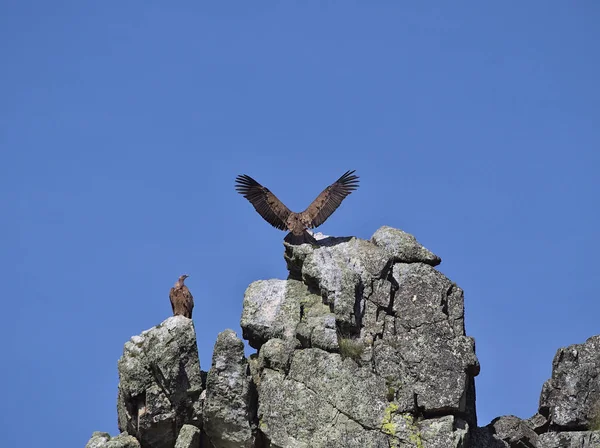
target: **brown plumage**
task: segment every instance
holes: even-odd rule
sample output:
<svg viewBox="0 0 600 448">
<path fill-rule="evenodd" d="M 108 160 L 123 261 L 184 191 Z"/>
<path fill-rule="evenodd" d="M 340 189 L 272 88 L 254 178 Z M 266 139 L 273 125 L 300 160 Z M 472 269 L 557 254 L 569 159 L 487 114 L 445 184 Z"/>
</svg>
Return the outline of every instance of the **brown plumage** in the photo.
<svg viewBox="0 0 600 448">
<path fill-rule="evenodd" d="M 184 280 L 190 276 L 186 275 L 182 275 L 170 290 L 169 296 L 173 311 L 173 315 L 182 315 L 191 319 L 194 305 L 193 297 L 186 285 L 184 285 Z"/>
<path fill-rule="evenodd" d="M 343 200 L 347 196 L 358 187 L 358 176 L 354 175 L 352 170 L 345 173 L 335 182 L 323 190 L 307 209 L 299 213 L 292 212 L 268 189 L 261 185 L 248 175 L 239 175 L 236 179 L 236 190 L 246 198 L 266 221 L 278 229 L 291 231 L 283 240 L 291 244 L 316 243 L 315 239 L 305 229 L 314 228 L 322 224 L 339 206 Z"/>
</svg>

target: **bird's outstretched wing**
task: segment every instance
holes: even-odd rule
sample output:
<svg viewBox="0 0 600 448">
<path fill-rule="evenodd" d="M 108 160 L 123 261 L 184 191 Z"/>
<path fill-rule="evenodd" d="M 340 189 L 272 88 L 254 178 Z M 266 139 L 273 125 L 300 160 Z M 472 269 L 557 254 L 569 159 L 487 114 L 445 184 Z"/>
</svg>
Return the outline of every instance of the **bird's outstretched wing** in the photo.
<svg viewBox="0 0 600 448">
<path fill-rule="evenodd" d="M 282 230 L 287 230 L 286 221 L 291 212 L 269 189 L 261 185 L 248 175 L 240 175 L 236 177 L 236 187 L 237 192 L 243 195 L 254 207 L 259 214 L 268 222 L 273 226 Z"/>
<path fill-rule="evenodd" d="M 313 228 L 318 226 L 325 222 L 330 215 L 337 209 L 343 200 L 353 191 L 358 187 L 358 176 L 354 175 L 355 170 L 345 172 L 337 181 L 336 181 L 322 191 L 319 195 L 302 214 L 308 227 Z"/>
</svg>

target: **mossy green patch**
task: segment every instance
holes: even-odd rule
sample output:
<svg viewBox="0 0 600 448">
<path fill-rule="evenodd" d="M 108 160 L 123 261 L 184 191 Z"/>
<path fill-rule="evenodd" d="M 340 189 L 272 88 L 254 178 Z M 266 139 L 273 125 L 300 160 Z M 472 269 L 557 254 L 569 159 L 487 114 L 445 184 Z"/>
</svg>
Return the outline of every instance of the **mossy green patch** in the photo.
<svg viewBox="0 0 600 448">
<path fill-rule="evenodd" d="M 363 343 L 359 340 L 348 338 L 338 338 L 338 342 L 340 353 L 342 359 L 350 358 L 356 361 L 359 361 L 363 353 L 365 348 Z"/>
</svg>

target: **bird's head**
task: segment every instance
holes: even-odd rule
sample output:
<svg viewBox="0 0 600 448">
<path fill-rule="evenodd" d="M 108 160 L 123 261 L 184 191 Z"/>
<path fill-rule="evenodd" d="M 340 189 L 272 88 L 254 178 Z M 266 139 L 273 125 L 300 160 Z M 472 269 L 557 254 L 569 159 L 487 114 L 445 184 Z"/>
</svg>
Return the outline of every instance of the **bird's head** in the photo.
<svg viewBox="0 0 600 448">
<path fill-rule="evenodd" d="M 189 275 L 185 274 L 184 274 L 180 276 L 177 283 L 180 285 L 183 285 L 185 280 L 185 279 L 189 277 Z"/>
</svg>

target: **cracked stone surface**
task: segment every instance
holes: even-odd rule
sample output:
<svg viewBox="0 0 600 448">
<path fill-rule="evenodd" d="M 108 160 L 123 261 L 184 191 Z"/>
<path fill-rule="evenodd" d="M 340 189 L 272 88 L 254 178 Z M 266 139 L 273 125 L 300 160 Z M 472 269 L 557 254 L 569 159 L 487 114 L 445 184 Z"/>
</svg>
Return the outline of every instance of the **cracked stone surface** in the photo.
<svg viewBox="0 0 600 448">
<path fill-rule="evenodd" d="M 182 316 L 172 316 L 157 326 L 143 332 L 126 343 L 122 357 L 118 361 L 119 378 L 118 399 L 117 405 L 119 429 L 135 436 L 140 442 L 143 448 L 173 448 L 180 429 L 185 423 L 200 427 L 202 419 L 200 395 L 203 389 L 195 332 L 192 320 Z"/>
<path fill-rule="evenodd" d="M 303 300 L 310 300 L 310 294 L 307 287 L 300 282 L 273 279 L 253 282 L 247 289 L 244 296 L 241 324 L 243 331 L 243 336 L 253 348 L 259 349 L 265 342 L 272 338 L 293 339 L 296 333 L 296 327 L 300 320 L 300 305 Z"/>
<path fill-rule="evenodd" d="M 552 429 L 584 430 L 600 423 L 600 336 L 593 336 L 582 344 L 575 344 L 558 350 L 554 358 L 551 378 L 543 386 L 539 406 L 539 413 L 547 417 Z"/>
<path fill-rule="evenodd" d="M 207 375 L 205 404 L 203 413 L 204 421 L 204 429 L 213 446 L 217 448 L 254 448 L 255 436 L 255 396 L 247 361 L 244 355 L 244 345 L 233 330 L 226 330 L 218 335 L 213 353 L 212 366 Z"/>
<path fill-rule="evenodd" d="M 288 280 L 255 281 L 246 291 L 242 319 L 243 336 L 259 350 L 252 374 L 258 387 L 258 410 L 259 428 L 269 446 L 377 446 L 464 446 L 469 425 L 476 427 L 474 378 L 480 371 L 473 339 L 465 336 L 463 291 L 433 267 L 441 261 L 408 234 L 385 227 L 378 230 L 370 241 L 353 238 L 325 238 L 317 245 L 285 246 L 285 257 L 290 274 Z"/>
<path fill-rule="evenodd" d="M 259 393 L 259 427 L 270 443 L 269 447 L 276 448 L 303 447 L 303 448 L 338 447 L 360 448 L 366 447 L 389 448 L 387 436 L 380 431 L 365 428 L 334 407 L 326 396 L 315 391 L 298 381 L 286 379 L 285 374 L 265 368 L 261 373 L 261 379 Z"/>
<path fill-rule="evenodd" d="M 329 353 L 319 348 L 313 348 L 295 351 L 287 379 L 299 382 L 310 390 L 324 397 L 338 410 L 367 429 L 377 429 L 381 423 L 381 418 L 388 403 L 386 398 L 387 388 L 384 378 L 376 376 L 369 367 L 359 367 L 356 362 L 348 358 L 343 360 L 338 353 Z"/>
</svg>

